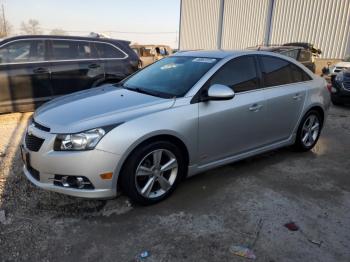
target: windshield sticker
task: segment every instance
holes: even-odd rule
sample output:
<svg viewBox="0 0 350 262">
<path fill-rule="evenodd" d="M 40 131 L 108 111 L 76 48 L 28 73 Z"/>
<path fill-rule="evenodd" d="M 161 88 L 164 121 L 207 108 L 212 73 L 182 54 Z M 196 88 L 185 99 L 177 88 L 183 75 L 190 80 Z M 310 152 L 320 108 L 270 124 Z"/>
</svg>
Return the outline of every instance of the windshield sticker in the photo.
<svg viewBox="0 0 350 262">
<path fill-rule="evenodd" d="M 216 62 L 216 59 L 208 58 L 196 58 L 191 61 L 195 62 L 208 63 L 212 63 Z"/>
</svg>

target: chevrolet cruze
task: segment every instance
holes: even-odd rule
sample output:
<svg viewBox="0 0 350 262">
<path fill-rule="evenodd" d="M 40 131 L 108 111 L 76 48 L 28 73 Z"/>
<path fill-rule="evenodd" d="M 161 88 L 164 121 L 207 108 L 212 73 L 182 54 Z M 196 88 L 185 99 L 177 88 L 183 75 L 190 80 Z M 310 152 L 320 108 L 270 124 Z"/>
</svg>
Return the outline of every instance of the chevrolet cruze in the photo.
<svg viewBox="0 0 350 262">
<path fill-rule="evenodd" d="M 33 183 L 41 188 L 79 197 L 92 198 L 112 198 L 120 190 L 136 202 L 143 204 L 157 203 L 169 196 L 183 178 L 270 150 L 290 145 L 301 151 L 307 151 L 314 147 L 320 135 L 330 103 L 330 96 L 325 80 L 317 76 L 295 60 L 282 55 L 258 51 L 189 51 L 179 53 L 156 62 L 115 85 L 106 85 L 55 99 L 39 108 L 29 124 L 21 146 L 25 175 Z"/>
</svg>

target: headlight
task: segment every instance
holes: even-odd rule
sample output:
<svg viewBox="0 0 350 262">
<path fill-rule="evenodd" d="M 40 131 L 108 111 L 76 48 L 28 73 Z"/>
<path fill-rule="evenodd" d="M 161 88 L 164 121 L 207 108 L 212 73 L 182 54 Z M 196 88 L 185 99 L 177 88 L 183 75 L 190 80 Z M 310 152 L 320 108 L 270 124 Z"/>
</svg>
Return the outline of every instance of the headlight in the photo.
<svg viewBox="0 0 350 262">
<path fill-rule="evenodd" d="M 90 150 L 95 148 L 95 147 L 101 139 L 106 133 L 105 129 L 100 128 L 96 128 L 91 130 L 79 133 L 73 134 L 58 134 L 54 145 L 54 150 L 57 151 L 69 151 L 80 150 Z"/>
<path fill-rule="evenodd" d="M 340 72 L 336 75 L 335 80 L 335 81 L 340 82 L 342 82 L 344 77 L 344 73 L 342 72 Z"/>
</svg>

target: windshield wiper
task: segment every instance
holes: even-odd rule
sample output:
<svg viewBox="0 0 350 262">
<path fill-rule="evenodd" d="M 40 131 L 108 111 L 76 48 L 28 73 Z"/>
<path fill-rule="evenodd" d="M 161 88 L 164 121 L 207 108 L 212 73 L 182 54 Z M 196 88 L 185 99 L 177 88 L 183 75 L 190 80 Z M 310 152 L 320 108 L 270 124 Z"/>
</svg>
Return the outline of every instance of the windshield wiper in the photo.
<svg viewBox="0 0 350 262">
<path fill-rule="evenodd" d="M 137 87 L 131 87 L 123 85 L 122 86 L 123 88 L 129 90 L 145 94 L 158 97 L 165 98 L 171 98 L 174 96 L 169 95 L 159 92 L 150 90 Z"/>
</svg>

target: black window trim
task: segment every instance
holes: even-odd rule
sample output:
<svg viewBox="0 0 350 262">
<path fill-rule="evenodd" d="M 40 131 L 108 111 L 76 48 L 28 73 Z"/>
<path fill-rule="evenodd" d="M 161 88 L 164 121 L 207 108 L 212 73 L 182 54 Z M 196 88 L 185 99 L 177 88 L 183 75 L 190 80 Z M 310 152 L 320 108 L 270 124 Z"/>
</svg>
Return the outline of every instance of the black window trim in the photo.
<svg viewBox="0 0 350 262">
<path fill-rule="evenodd" d="M 5 65 L 28 64 L 42 63 L 63 62 L 85 61 L 92 61 L 97 60 L 96 58 L 80 59 L 72 59 L 54 60 L 50 60 L 50 57 L 47 57 L 46 54 L 47 54 L 52 51 L 51 41 L 53 40 L 74 41 L 86 42 L 95 43 L 100 43 L 110 45 L 126 55 L 122 58 L 100 58 L 98 59 L 105 60 L 124 60 L 128 58 L 129 56 L 127 53 L 117 46 L 116 45 L 109 42 L 105 42 L 96 40 L 74 39 L 64 38 L 58 38 L 42 37 L 34 38 L 36 37 L 32 38 L 25 38 L 12 40 L 0 45 L 0 48 L 5 47 L 10 44 L 14 42 L 27 41 L 39 40 L 44 41 L 50 43 L 47 45 L 45 45 L 46 51 L 45 49 L 45 59 L 47 60 L 39 61 L 18 62 L 12 63 L 4 63 L 0 64 L 1 66 Z"/>
<path fill-rule="evenodd" d="M 314 80 L 313 76 L 312 76 L 302 68 L 298 65 L 293 62 L 283 58 L 276 56 L 264 54 L 262 55 L 258 55 L 257 57 L 260 70 L 259 69 L 261 76 L 262 89 L 269 89 L 283 86 L 287 86 L 312 81 Z M 261 57 L 270 57 L 282 60 L 292 64 L 302 71 L 307 74 L 310 78 L 309 80 L 302 81 L 289 83 L 287 84 L 270 86 L 268 87 L 265 86 L 263 77 L 262 76 L 262 72 L 264 71 L 264 67 L 262 63 L 262 59 L 259 58 Z"/>
</svg>

